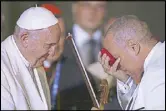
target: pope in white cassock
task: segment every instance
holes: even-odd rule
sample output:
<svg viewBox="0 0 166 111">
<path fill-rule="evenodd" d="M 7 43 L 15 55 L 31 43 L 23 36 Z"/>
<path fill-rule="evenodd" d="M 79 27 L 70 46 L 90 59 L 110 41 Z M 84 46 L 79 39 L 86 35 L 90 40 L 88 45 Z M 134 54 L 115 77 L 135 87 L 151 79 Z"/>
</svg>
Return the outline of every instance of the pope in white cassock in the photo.
<svg viewBox="0 0 166 111">
<path fill-rule="evenodd" d="M 47 59 L 48 56 L 53 56 L 57 47 L 60 37 L 60 32 L 61 32 L 59 27 L 57 18 L 48 10 L 44 8 L 40 7 L 31 7 L 23 12 L 16 24 L 14 34 L 6 38 L 1 44 L 1 110 L 21 110 L 19 109 L 26 110 L 47 110 L 51 109 L 50 102 L 50 94 L 48 86 L 46 79 L 46 75 L 37 69 L 41 68 L 43 61 Z"/>
</svg>

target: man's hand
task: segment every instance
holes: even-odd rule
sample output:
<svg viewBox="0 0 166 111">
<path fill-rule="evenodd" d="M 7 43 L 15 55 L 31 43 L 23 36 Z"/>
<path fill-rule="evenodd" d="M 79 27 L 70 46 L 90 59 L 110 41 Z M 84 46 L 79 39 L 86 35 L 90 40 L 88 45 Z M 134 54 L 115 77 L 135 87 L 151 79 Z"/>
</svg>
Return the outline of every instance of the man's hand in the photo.
<svg viewBox="0 0 166 111">
<path fill-rule="evenodd" d="M 103 54 L 102 58 L 101 56 L 101 52 L 99 52 L 98 59 L 104 69 L 104 70 L 106 73 L 111 75 L 123 82 L 126 82 L 129 77 L 126 73 L 126 72 L 123 71 L 118 69 L 119 61 L 120 63 L 120 59 L 119 57 L 111 67 L 109 64 L 109 60 L 110 60 L 108 56 L 105 54 Z"/>
</svg>

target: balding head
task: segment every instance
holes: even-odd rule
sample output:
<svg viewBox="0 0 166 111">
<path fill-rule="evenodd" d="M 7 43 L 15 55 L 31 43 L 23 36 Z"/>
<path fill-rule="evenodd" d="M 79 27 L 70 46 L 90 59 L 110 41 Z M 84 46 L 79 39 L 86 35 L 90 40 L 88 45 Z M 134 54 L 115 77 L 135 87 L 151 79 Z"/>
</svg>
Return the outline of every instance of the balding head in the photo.
<svg viewBox="0 0 166 111">
<path fill-rule="evenodd" d="M 151 39 L 152 35 L 146 23 L 142 21 L 139 20 L 136 16 L 132 15 L 126 15 L 124 16 L 123 16 L 119 18 L 117 18 L 115 22 L 110 26 L 107 32 L 107 34 L 111 33 L 112 35 L 112 36 L 116 42 L 121 43 L 124 45 L 124 42 L 128 40 L 132 39 L 136 40 L 140 42 L 146 42 Z"/>
</svg>

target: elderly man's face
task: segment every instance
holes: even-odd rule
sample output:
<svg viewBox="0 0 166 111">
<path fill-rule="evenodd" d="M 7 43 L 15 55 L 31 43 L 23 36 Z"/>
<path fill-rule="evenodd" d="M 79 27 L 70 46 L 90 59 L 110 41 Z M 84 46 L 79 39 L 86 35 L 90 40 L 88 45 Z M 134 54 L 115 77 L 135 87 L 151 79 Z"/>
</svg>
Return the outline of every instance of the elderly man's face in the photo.
<svg viewBox="0 0 166 111">
<path fill-rule="evenodd" d="M 102 24 L 105 13 L 106 6 L 106 2 L 102 1 L 81 1 L 83 2 L 79 2 L 73 5 L 73 13 L 76 20 L 77 25 L 78 24 L 85 29 L 92 30 L 96 29 Z"/>
<path fill-rule="evenodd" d="M 137 59 L 134 54 L 133 54 L 129 51 L 127 47 L 124 48 L 124 46 L 114 40 L 111 33 L 108 33 L 104 39 L 104 46 L 116 59 L 119 58 L 120 58 L 120 62 L 119 66 L 120 70 L 122 70 L 126 72 L 126 73 L 130 75 L 131 74 L 136 74 L 137 68 L 138 66 L 136 65 L 138 65 L 136 61 L 137 61 Z"/>
<path fill-rule="evenodd" d="M 55 50 L 56 54 L 55 52 L 54 56 L 50 56 L 48 57 L 48 61 L 52 61 L 50 62 L 57 61 L 59 59 L 62 54 L 64 49 L 65 35 L 65 26 L 63 18 L 58 18 L 58 23 L 60 27 L 61 31 L 61 35 L 60 40 L 58 44 L 56 49 Z"/>
<path fill-rule="evenodd" d="M 44 31 L 39 34 L 38 40 L 34 40 L 34 39 L 33 37 L 30 43 L 29 41 L 29 47 L 33 56 L 34 60 L 33 58 L 32 65 L 34 67 L 38 67 L 42 65 L 45 60 L 46 60 L 48 56 L 52 56 L 55 55 L 56 52 L 55 52 L 58 45 L 61 33 L 61 32 L 60 28 L 58 24 L 55 25 L 50 27 L 49 26 L 48 30 Z"/>
</svg>

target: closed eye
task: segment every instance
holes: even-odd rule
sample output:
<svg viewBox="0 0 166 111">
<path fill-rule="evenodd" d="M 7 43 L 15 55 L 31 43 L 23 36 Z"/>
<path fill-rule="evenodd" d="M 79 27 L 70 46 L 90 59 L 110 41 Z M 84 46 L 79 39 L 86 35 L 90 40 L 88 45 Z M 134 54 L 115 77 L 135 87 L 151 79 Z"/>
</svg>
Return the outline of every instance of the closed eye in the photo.
<svg viewBox="0 0 166 111">
<path fill-rule="evenodd" d="M 49 43 L 51 44 L 45 44 L 44 47 L 46 49 L 52 48 L 51 47 L 56 45 L 56 43 Z"/>
<path fill-rule="evenodd" d="M 42 47 L 45 49 L 49 49 L 50 47 L 50 45 L 46 44 Z"/>
</svg>

